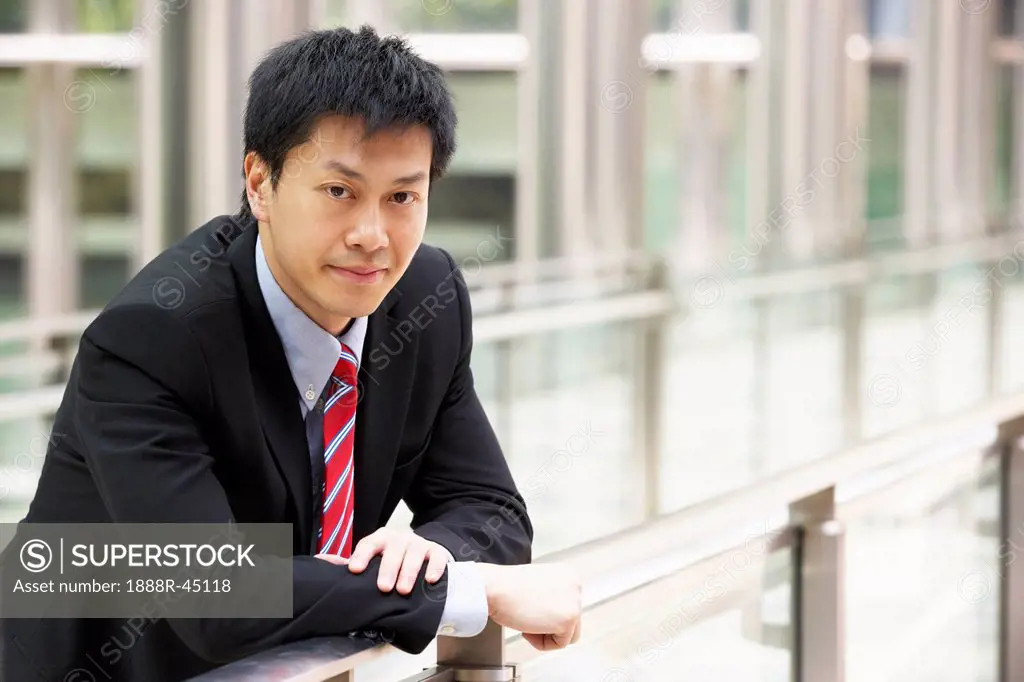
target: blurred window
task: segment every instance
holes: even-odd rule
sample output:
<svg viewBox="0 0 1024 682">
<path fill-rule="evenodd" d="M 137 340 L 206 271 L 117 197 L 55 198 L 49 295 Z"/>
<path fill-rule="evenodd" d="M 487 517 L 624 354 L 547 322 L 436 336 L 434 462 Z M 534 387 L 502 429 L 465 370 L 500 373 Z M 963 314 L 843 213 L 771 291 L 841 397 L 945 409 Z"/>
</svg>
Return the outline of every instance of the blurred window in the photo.
<svg viewBox="0 0 1024 682">
<path fill-rule="evenodd" d="M 514 235 L 517 171 L 517 93 L 516 74 L 511 72 L 453 72 L 446 75 L 456 104 L 459 119 L 457 149 L 447 175 L 432 188 L 426 241 L 450 250 L 457 261 L 478 255 L 478 249 L 483 242 L 495 245 L 480 249 L 483 258 L 501 261 L 511 259 L 513 242 L 501 241 Z"/>
<path fill-rule="evenodd" d="M 1015 23 L 1019 9 L 1018 4 L 1018 0 L 1001 0 L 1001 9 L 998 29 L 998 33 L 1002 36 L 1009 37 L 1017 36 L 1018 32 L 1015 29 Z"/>
<path fill-rule="evenodd" d="M 129 32 L 133 28 L 136 0 L 76 0 L 75 8 L 76 14 L 76 27 L 79 32 L 92 33 L 118 33 Z"/>
<path fill-rule="evenodd" d="M 871 64 L 869 81 L 868 120 L 866 136 L 872 141 L 867 147 L 867 232 L 866 247 L 868 251 L 885 250 L 903 247 L 901 222 L 905 166 L 905 65 Z"/>
<path fill-rule="evenodd" d="M 909 23 L 910 13 L 909 0 L 867 0 L 867 22 L 869 35 L 873 38 L 890 38 L 907 37 L 909 33 Z"/>
<path fill-rule="evenodd" d="M 28 23 L 28 6 L 26 0 L 0 0 L 0 33 L 15 33 L 25 31 Z"/>
<path fill-rule="evenodd" d="M 392 17 L 401 30 L 413 32 L 451 32 L 456 33 L 479 32 L 516 32 L 518 28 L 518 0 L 389 0 Z"/>
<path fill-rule="evenodd" d="M 702 12 L 716 12 L 720 6 L 724 6 L 726 0 L 692 0 L 689 10 L 685 16 L 680 13 L 680 0 L 653 0 L 650 5 L 651 26 L 650 31 L 657 33 L 668 33 L 693 34 L 699 27 Z M 750 0 L 732 0 L 734 13 L 732 30 L 744 32 L 750 30 Z"/>
<path fill-rule="evenodd" d="M 647 84 L 645 211 L 645 248 L 659 253 L 680 238 L 680 231 L 685 229 L 680 212 L 680 195 L 685 181 L 687 157 L 683 152 L 680 138 L 688 109 L 673 71 L 659 71 L 650 75 Z M 715 227 L 717 233 L 724 234 L 730 248 L 742 243 L 746 237 L 746 170 L 747 70 L 738 68 L 734 73 L 728 104 L 730 115 L 727 157 L 723 173 L 722 224 Z"/>
<path fill-rule="evenodd" d="M 103 306 L 127 281 L 136 225 L 133 202 L 134 188 L 133 171 L 138 155 L 138 122 L 134 74 L 127 70 L 82 69 L 77 74 L 78 93 L 81 97 L 75 101 L 77 137 L 75 182 L 77 196 L 74 225 L 80 247 L 80 296 L 78 304 L 88 308 Z"/>
<path fill-rule="evenodd" d="M 23 259 L 28 231 L 28 95 L 24 71 L 19 68 L 0 68 L 0 319 L 23 314 L 25 305 L 22 275 Z"/>
<path fill-rule="evenodd" d="M 677 134 L 677 119 L 687 111 L 680 101 L 680 91 L 672 71 L 657 71 L 650 75 L 647 83 L 646 132 L 647 136 L 645 156 L 646 167 L 645 188 L 645 247 L 654 252 L 661 252 L 670 246 L 680 228 L 680 193 L 682 189 L 683 170 Z"/>
</svg>

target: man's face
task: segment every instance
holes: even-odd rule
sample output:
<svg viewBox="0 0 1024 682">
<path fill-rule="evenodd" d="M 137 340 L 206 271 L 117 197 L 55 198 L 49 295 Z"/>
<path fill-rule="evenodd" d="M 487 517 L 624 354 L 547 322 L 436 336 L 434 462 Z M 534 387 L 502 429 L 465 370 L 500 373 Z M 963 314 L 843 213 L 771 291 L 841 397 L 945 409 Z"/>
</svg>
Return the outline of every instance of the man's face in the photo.
<svg viewBox="0 0 1024 682">
<path fill-rule="evenodd" d="M 276 191 L 271 190 L 268 168 L 251 153 L 245 160 L 248 196 L 253 213 L 261 225 L 261 240 L 275 278 L 296 305 L 327 331 L 338 334 L 351 318 L 370 315 L 403 274 L 424 237 L 433 142 L 429 130 L 422 126 L 383 131 L 365 140 L 361 122 L 337 115 L 323 119 L 314 129 L 308 142 L 289 151 Z"/>
</svg>

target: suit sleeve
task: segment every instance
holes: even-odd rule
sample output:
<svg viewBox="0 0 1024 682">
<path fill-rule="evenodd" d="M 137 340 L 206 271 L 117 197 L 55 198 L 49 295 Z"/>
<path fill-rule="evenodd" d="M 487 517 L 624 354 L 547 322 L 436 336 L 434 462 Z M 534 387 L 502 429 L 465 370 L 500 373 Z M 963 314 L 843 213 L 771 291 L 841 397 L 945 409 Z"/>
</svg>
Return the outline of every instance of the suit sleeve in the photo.
<svg viewBox="0 0 1024 682">
<path fill-rule="evenodd" d="M 185 322 L 154 306 L 141 306 L 104 312 L 84 336 L 69 390 L 74 392 L 74 420 L 83 455 L 110 516 L 114 523 L 227 523 L 235 520 L 226 495 L 215 473 L 216 458 L 202 434 L 216 425 L 208 422 L 212 400 L 208 371 L 201 349 Z M 212 661 L 231 661 L 282 643 L 317 636 L 341 635 L 375 629 L 401 650 L 420 653 L 435 636 L 445 601 L 447 574 L 435 585 L 427 585 L 421 571 L 419 587 L 406 596 L 380 592 L 376 585 L 379 557 L 361 575 L 311 556 L 292 556 L 281 560 L 291 562 L 293 618 L 239 619 L 216 617 L 168 620 L 176 632 L 197 654 Z"/>
<path fill-rule="evenodd" d="M 404 500 L 414 515 L 412 525 L 416 533 L 447 548 L 457 561 L 477 561 L 507 565 L 530 563 L 533 532 L 525 501 L 517 489 L 497 438 L 477 395 L 470 365 L 472 346 L 472 312 L 467 288 L 461 273 L 447 256 L 457 293 L 458 311 L 458 331 L 461 335 L 461 345 L 456 366 L 435 420 L 424 461 Z"/>
</svg>

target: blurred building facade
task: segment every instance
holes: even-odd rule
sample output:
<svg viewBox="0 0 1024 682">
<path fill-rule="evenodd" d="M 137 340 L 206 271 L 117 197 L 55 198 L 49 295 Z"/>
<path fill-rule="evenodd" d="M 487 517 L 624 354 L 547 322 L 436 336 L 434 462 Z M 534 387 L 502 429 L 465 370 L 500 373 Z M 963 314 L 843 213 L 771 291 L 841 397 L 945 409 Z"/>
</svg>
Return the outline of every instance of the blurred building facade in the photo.
<svg viewBox="0 0 1024 682">
<path fill-rule="evenodd" d="M 1015 0 L 0 0 L 0 434 L 0 517 L 17 520 L 33 490 L 68 364 L 55 356 L 70 355 L 83 320 L 51 325 L 54 316 L 101 307 L 148 258 L 213 215 L 235 211 L 241 189 L 241 120 L 247 75 L 264 50 L 305 28 L 368 24 L 400 34 L 447 72 L 460 117 L 459 146 L 450 174 L 433 190 L 426 240 L 449 249 L 481 285 L 473 294 L 478 320 L 473 366 L 478 389 L 536 521 L 538 557 L 750 490 L 760 533 L 777 534 L 758 505 L 778 482 L 879 436 L 945 419 L 1024 390 L 1024 324 L 1024 225 L 1024 16 Z M 923 463 L 834 487 L 846 490 L 849 610 L 847 617 L 848 679 L 994 680 L 1000 619 L 995 600 L 964 593 L 964 577 L 990 576 L 1008 520 L 1006 468 L 969 437 Z M 743 537 L 727 556 L 754 566 L 744 576 L 716 574 L 729 596 L 695 606 L 693 627 L 669 633 L 662 628 L 682 613 L 675 602 L 638 614 L 628 644 L 617 635 L 598 654 L 612 665 L 638 664 L 637 679 L 677 680 L 682 669 L 713 679 L 791 679 L 798 651 L 792 609 L 801 533 L 779 534 L 752 553 Z M 619 276 L 585 279 L 600 259 L 625 262 L 631 252 L 660 261 L 656 285 Z M 543 286 L 507 275 L 534 261 L 547 261 Z"/>
<path fill-rule="evenodd" d="M 0 185 L 0 298 L 5 317 L 49 314 L 99 306 L 159 248 L 212 215 L 235 210 L 240 184 L 240 118 L 247 72 L 266 48 L 302 28 L 370 23 L 382 30 L 406 33 L 421 53 L 446 68 L 461 114 L 459 148 L 450 177 L 436 186 L 427 239 L 468 255 L 488 233 L 513 237 L 495 261 L 643 249 L 668 254 L 682 267 L 699 270 L 762 241 L 770 244 L 755 260 L 758 269 L 826 261 L 880 249 L 895 249 L 985 232 L 993 218 L 1009 214 L 1019 178 L 1013 123 L 1020 104 L 1018 29 L 1012 0 L 853 0 L 828 4 L 795 0 L 306 0 L 2 0 L 3 63 L 0 75 L 4 140 Z M 806 178 L 816 185 L 807 207 L 795 193 Z M 796 208 L 772 214 L 790 195 Z M 766 230 L 785 232 L 784 239 L 765 239 Z"/>
</svg>

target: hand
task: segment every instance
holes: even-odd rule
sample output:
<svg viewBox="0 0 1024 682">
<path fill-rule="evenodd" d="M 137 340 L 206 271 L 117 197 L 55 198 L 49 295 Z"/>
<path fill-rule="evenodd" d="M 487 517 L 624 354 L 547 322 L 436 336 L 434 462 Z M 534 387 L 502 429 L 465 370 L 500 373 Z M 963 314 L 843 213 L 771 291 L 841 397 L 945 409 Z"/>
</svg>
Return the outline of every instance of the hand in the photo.
<svg viewBox="0 0 1024 682">
<path fill-rule="evenodd" d="M 443 576 L 450 554 L 443 546 L 425 539 L 409 531 L 383 528 L 361 540 L 353 550 L 349 560 L 330 555 L 317 555 L 318 558 L 342 565 L 348 565 L 350 572 L 359 573 L 365 570 L 371 559 L 378 554 L 383 555 L 377 579 L 378 588 L 383 592 L 389 592 L 397 587 L 398 594 L 409 595 L 413 590 L 423 563 L 427 562 L 425 578 L 430 585 L 435 583 Z"/>
<path fill-rule="evenodd" d="M 567 567 L 557 564 L 535 564 L 506 566 L 480 563 L 480 568 L 484 579 L 490 618 L 499 624 L 520 632 L 533 647 L 542 651 L 563 648 L 578 641 L 581 631 L 581 584 L 577 576 Z"/>
</svg>

